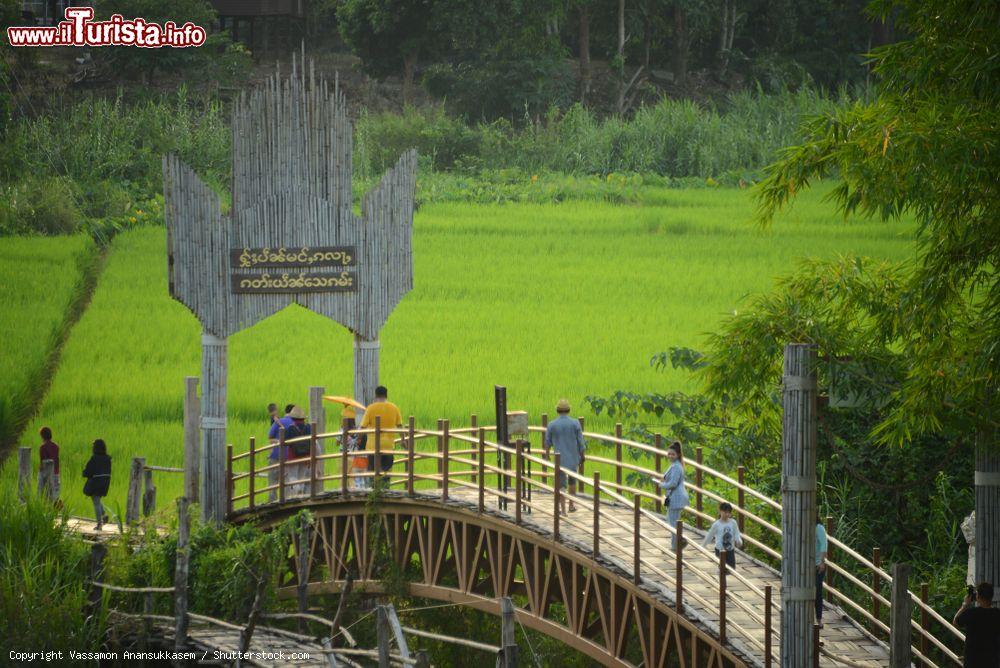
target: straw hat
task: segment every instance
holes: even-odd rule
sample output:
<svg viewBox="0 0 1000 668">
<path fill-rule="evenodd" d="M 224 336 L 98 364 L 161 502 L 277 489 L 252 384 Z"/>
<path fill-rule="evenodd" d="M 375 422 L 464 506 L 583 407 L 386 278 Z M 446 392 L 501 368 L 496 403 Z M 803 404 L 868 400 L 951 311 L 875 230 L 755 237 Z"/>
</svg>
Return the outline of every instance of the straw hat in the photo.
<svg viewBox="0 0 1000 668">
<path fill-rule="evenodd" d="M 342 419 L 352 419 L 356 418 L 356 411 L 354 407 L 350 405 L 346 405 L 342 412 Z"/>
<path fill-rule="evenodd" d="M 291 411 L 287 415 L 293 419 L 301 419 L 303 420 L 307 417 L 300 407 L 296 405 L 292 407 Z"/>
<path fill-rule="evenodd" d="M 563 398 L 558 401 L 556 408 L 556 411 L 562 413 L 570 413 L 570 406 L 568 400 Z"/>
</svg>

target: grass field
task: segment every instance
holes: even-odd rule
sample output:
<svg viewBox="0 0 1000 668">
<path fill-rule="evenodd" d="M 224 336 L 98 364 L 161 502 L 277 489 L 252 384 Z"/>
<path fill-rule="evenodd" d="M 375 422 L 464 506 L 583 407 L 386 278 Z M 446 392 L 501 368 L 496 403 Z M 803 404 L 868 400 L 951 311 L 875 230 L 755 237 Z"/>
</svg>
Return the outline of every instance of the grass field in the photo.
<svg viewBox="0 0 1000 668">
<path fill-rule="evenodd" d="M 417 214 L 414 238 L 415 290 L 403 300 L 382 332 L 381 379 L 405 415 L 415 414 L 418 425 L 429 426 L 441 416 L 466 425 L 469 413 L 490 414 L 493 384 L 506 384 L 511 408 L 528 410 L 533 422 L 565 395 L 579 413 L 585 396 L 623 389 L 664 391 L 688 386 L 690 380 L 678 373 L 653 371 L 648 358 L 672 345 L 694 346 L 749 294 L 771 288 L 774 277 L 794 270 L 796 257 L 847 254 L 902 259 L 913 255 L 912 226 L 842 219 L 822 197 L 828 190 L 824 186 L 800 195 L 794 208 L 771 229 L 763 232 L 749 224 L 753 203 L 747 190 L 721 189 L 643 191 L 643 204 L 622 206 L 584 202 L 490 206 L 454 203 L 425 205 Z M 193 316 L 167 295 L 163 228 L 146 228 L 118 236 L 92 302 L 67 343 L 51 390 L 29 431 L 48 423 L 63 447 L 63 495 L 73 512 L 89 510 L 79 477 L 93 438 L 104 437 L 116 462 L 109 502 L 124 505 L 128 460 L 135 453 L 158 465 L 180 465 L 183 376 L 200 374 L 200 328 Z M 266 403 L 306 402 L 308 385 L 323 385 L 332 393 L 351 393 L 351 335 L 338 325 L 295 306 L 229 339 L 229 438 L 241 452 L 251 434 L 264 438 Z M 180 479 L 159 476 L 160 506 L 179 492 Z M 611 429 L 610 425 L 589 417 L 588 428 Z M 14 472 L 8 465 L 3 476 L 8 485 Z"/>
<path fill-rule="evenodd" d="M 5 350 L 0 357 L 0 443 L 10 443 L 15 423 L 25 418 L 25 411 L 29 410 L 34 388 L 41 381 L 45 366 L 63 327 L 67 313 L 78 292 L 83 272 L 97 254 L 93 244 L 85 235 L 56 237 L 14 237 L 0 238 L 0 327 L 0 336 Z"/>
</svg>

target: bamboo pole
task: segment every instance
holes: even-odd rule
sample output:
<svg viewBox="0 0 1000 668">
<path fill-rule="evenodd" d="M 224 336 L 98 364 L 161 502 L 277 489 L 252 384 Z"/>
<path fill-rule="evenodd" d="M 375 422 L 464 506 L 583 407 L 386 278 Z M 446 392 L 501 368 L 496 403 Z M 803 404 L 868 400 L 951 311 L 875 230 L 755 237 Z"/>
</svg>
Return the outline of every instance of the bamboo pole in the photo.
<svg viewBox="0 0 1000 668">
<path fill-rule="evenodd" d="M 341 484 L 341 494 L 345 495 L 349 492 L 348 479 L 348 475 L 350 464 L 349 459 L 350 457 L 348 447 L 349 430 L 345 422 L 342 426 L 340 452 L 341 450 L 341 468 L 340 472 Z"/>
<path fill-rule="evenodd" d="M 132 460 L 129 476 L 129 480 L 126 503 L 126 523 L 131 525 L 138 521 L 140 516 L 140 488 L 145 459 L 135 456 Z"/>
<path fill-rule="evenodd" d="M 190 551 L 189 544 L 190 523 L 189 506 L 189 499 L 180 496 L 177 500 L 178 518 L 178 538 L 176 550 L 176 561 L 174 579 L 174 603 L 175 625 L 174 633 L 175 641 L 174 648 L 176 652 L 182 652 L 187 643 L 188 613 L 188 571 Z"/>
<path fill-rule="evenodd" d="M 560 483 L 561 469 L 561 455 L 556 451 L 553 455 L 554 469 L 553 500 L 553 540 L 558 543 L 560 539 L 560 503 L 561 487 Z"/>
<path fill-rule="evenodd" d="M 677 548 L 675 554 L 675 607 L 678 613 L 683 613 L 684 608 L 683 599 L 683 550 L 684 546 L 683 529 L 683 522 L 679 519 L 675 525 L 676 530 Z"/>
<path fill-rule="evenodd" d="M 703 456 L 702 447 L 696 447 L 696 461 L 698 465 L 695 472 L 696 485 L 697 489 L 695 496 L 696 500 L 696 510 L 698 511 L 696 517 L 696 526 L 700 531 L 703 527 L 703 521 L 702 517 L 703 509 L 703 500 L 701 490 L 704 488 L 703 483 L 703 472 L 702 468 Z"/>
<path fill-rule="evenodd" d="M 278 463 L 278 500 L 280 504 L 284 504 L 285 500 L 285 476 L 286 458 L 285 433 L 284 427 L 279 425 L 279 441 L 278 446 L 279 450 Z"/>
<path fill-rule="evenodd" d="M 600 471 L 594 471 L 593 476 L 593 557 L 596 561 L 599 555 L 600 531 Z"/>
<path fill-rule="evenodd" d="M 374 444 L 374 468 L 373 487 L 377 487 L 380 479 L 381 467 L 381 416 L 376 416 L 375 419 Z"/>
<path fill-rule="evenodd" d="M 478 473 L 478 512 L 482 514 L 485 510 L 485 429 L 480 427 L 478 442 Z"/>
<path fill-rule="evenodd" d="M 633 499 L 633 582 L 638 586 L 641 582 L 640 566 L 641 560 L 641 499 L 639 494 L 634 494 Z"/>
<path fill-rule="evenodd" d="M 470 419 L 470 425 L 473 435 L 478 427 L 478 418 L 477 414 L 471 414 Z M 473 485 L 477 484 L 478 475 L 474 472 L 472 475 L 472 479 L 471 481 Z M 475 462 L 478 457 L 478 453 L 473 453 L 472 457 Z"/>
<path fill-rule="evenodd" d="M 225 514 L 227 518 L 232 514 L 233 508 L 234 484 L 233 477 L 233 448 L 232 444 L 226 444 L 226 466 L 225 489 Z"/>
<path fill-rule="evenodd" d="M 199 399 L 197 392 L 199 377 L 185 377 L 184 412 L 184 495 L 196 503 L 198 499 L 200 472 L 200 416 L 201 418 Z"/>
<path fill-rule="evenodd" d="M 450 425 L 449 420 L 445 419 L 441 421 L 442 427 L 442 434 L 441 438 L 442 452 L 440 463 L 442 475 L 442 497 L 443 501 L 448 501 L 449 489 L 449 461 L 450 439 L 449 429 Z"/>
<path fill-rule="evenodd" d="M 892 589 L 890 615 L 890 668 L 910 668 L 912 661 L 911 632 L 912 601 L 908 591 L 908 585 L 911 568 L 909 564 L 895 562 L 892 566 Z"/>
<path fill-rule="evenodd" d="M 772 586 L 769 584 L 765 586 L 765 594 L 764 603 L 765 607 L 764 614 L 764 668 L 772 668 Z"/>
<path fill-rule="evenodd" d="M 408 432 L 407 463 L 407 493 L 412 497 L 415 492 L 414 485 L 415 477 L 414 465 L 415 467 L 415 418 L 411 414 L 408 419 Z"/>
<path fill-rule="evenodd" d="M 249 469 L 248 488 L 248 506 L 249 510 L 253 511 L 255 507 L 256 466 L 256 454 L 255 437 L 251 436 L 249 440 Z"/>
<path fill-rule="evenodd" d="M 655 470 L 659 473 L 662 469 L 662 460 L 663 456 L 660 452 L 663 446 L 663 436 L 657 432 L 654 437 L 654 446 L 656 450 L 655 459 Z M 655 505 L 657 514 L 662 514 L 663 512 L 662 503 L 660 495 L 658 493 Z"/>
<path fill-rule="evenodd" d="M 317 473 L 317 455 L 319 445 L 317 435 L 317 424 L 314 420 L 311 424 L 310 439 L 310 447 L 308 467 L 309 469 L 309 490 L 308 495 L 311 500 L 315 499 L 316 495 Z"/>
<path fill-rule="evenodd" d="M 521 525 L 522 520 L 523 482 L 523 443 L 521 439 L 515 440 L 515 524 Z"/>
<path fill-rule="evenodd" d="M 920 646 L 921 655 L 927 656 L 929 652 L 929 640 L 927 636 L 929 632 L 929 616 L 927 611 L 928 603 L 928 595 L 929 585 L 925 581 L 920 588 L 920 600 L 921 604 L 920 615 L 920 627 L 921 629 Z M 923 665 L 927 666 L 930 665 L 927 661 L 922 661 Z"/>
</svg>

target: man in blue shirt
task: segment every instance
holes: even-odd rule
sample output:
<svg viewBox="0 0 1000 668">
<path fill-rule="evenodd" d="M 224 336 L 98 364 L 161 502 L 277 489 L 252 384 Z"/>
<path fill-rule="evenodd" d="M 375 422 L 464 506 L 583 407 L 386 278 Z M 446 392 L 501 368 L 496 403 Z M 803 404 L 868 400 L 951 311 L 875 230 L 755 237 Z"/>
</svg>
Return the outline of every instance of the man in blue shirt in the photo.
<svg viewBox="0 0 1000 668">
<path fill-rule="evenodd" d="M 273 421 L 268 434 L 271 445 L 278 444 L 281 429 L 285 429 L 285 439 L 289 440 L 311 434 L 311 428 L 305 421 L 305 414 L 298 406 L 290 405 L 285 416 Z M 292 481 L 306 480 L 309 476 L 308 463 L 299 462 L 293 463 L 288 462 L 308 455 L 296 455 L 292 446 L 286 446 L 284 456 L 286 462 L 285 471 L 285 478 L 286 484 Z M 303 482 L 293 485 L 289 492 L 291 494 L 307 494 L 307 483 Z M 272 447 L 269 457 L 269 463 L 277 464 L 281 455 L 279 447 Z M 276 492 L 272 491 L 270 500 L 274 500 Z M 275 472 L 275 482 L 277 477 Z"/>
<path fill-rule="evenodd" d="M 816 623 L 822 629 L 823 597 L 823 584 L 825 576 L 827 551 L 828 551 L 828 543 L 827 534 L 824 526 L 821 521 L 820 517 L 817 513 L 816 524 L 816 584 L 815 603 Z"/>
<path fill-rule="evenodd" d="M 570 406 L 566 399 L 559 399 L 556 409 L 560 416 L 547 425 L 545 437 L 545 446 L 547 455 L 552 447 L 560 456 L 560 470 L 577 472 L 584 461 L 584 454 L 585 442 L 579 421 L 569 416 Z M 571 501 L 576 492 L 576 480 L 572 478 L 569 482 L 569 494 L 571 498 L 569 505 L 569 512 L 574 512 L 577 506 Z M 562 494 L 560 498 L 560 514 L 566 514 L 566 495 Z M 557 482 L 561 488 L 567 488 L 567 476 L 561 472 L 560 478 Z"/>
</svg>

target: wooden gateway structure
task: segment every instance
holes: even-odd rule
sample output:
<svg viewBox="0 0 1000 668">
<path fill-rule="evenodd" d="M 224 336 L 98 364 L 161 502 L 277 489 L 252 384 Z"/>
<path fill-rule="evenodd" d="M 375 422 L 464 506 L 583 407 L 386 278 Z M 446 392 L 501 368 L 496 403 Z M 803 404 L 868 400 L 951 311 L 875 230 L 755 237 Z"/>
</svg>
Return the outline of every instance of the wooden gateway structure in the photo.
<svg viewBox="0 0 1000 668">
<path fill-rule="evenodd" d="M 363 200 L 361 218 L 352 213 L 352 130 L 343 93 L 293 61 L 291 76 L 284 78 L 277 72 L 262 87 L 238 97 L 232 110 L 233 174 L 231 211 L 223 214 L 219 196 L 176 156 L 166 155 L 163 160 L 169 287 L 171 296 L 187 306 L 202 323 L 201 467 L 200 499 L 205 517 L 218 521 L 224 516 L 227 338 L 294 303 L 337 321 L 355 334 L 354 394 L 362 403 L 370 402 L 378 382 L 379 333 L 391 310 L 412 287 L 412 229 L 416 164 L 416 152 L 408 151 Z"/>
</svg>

